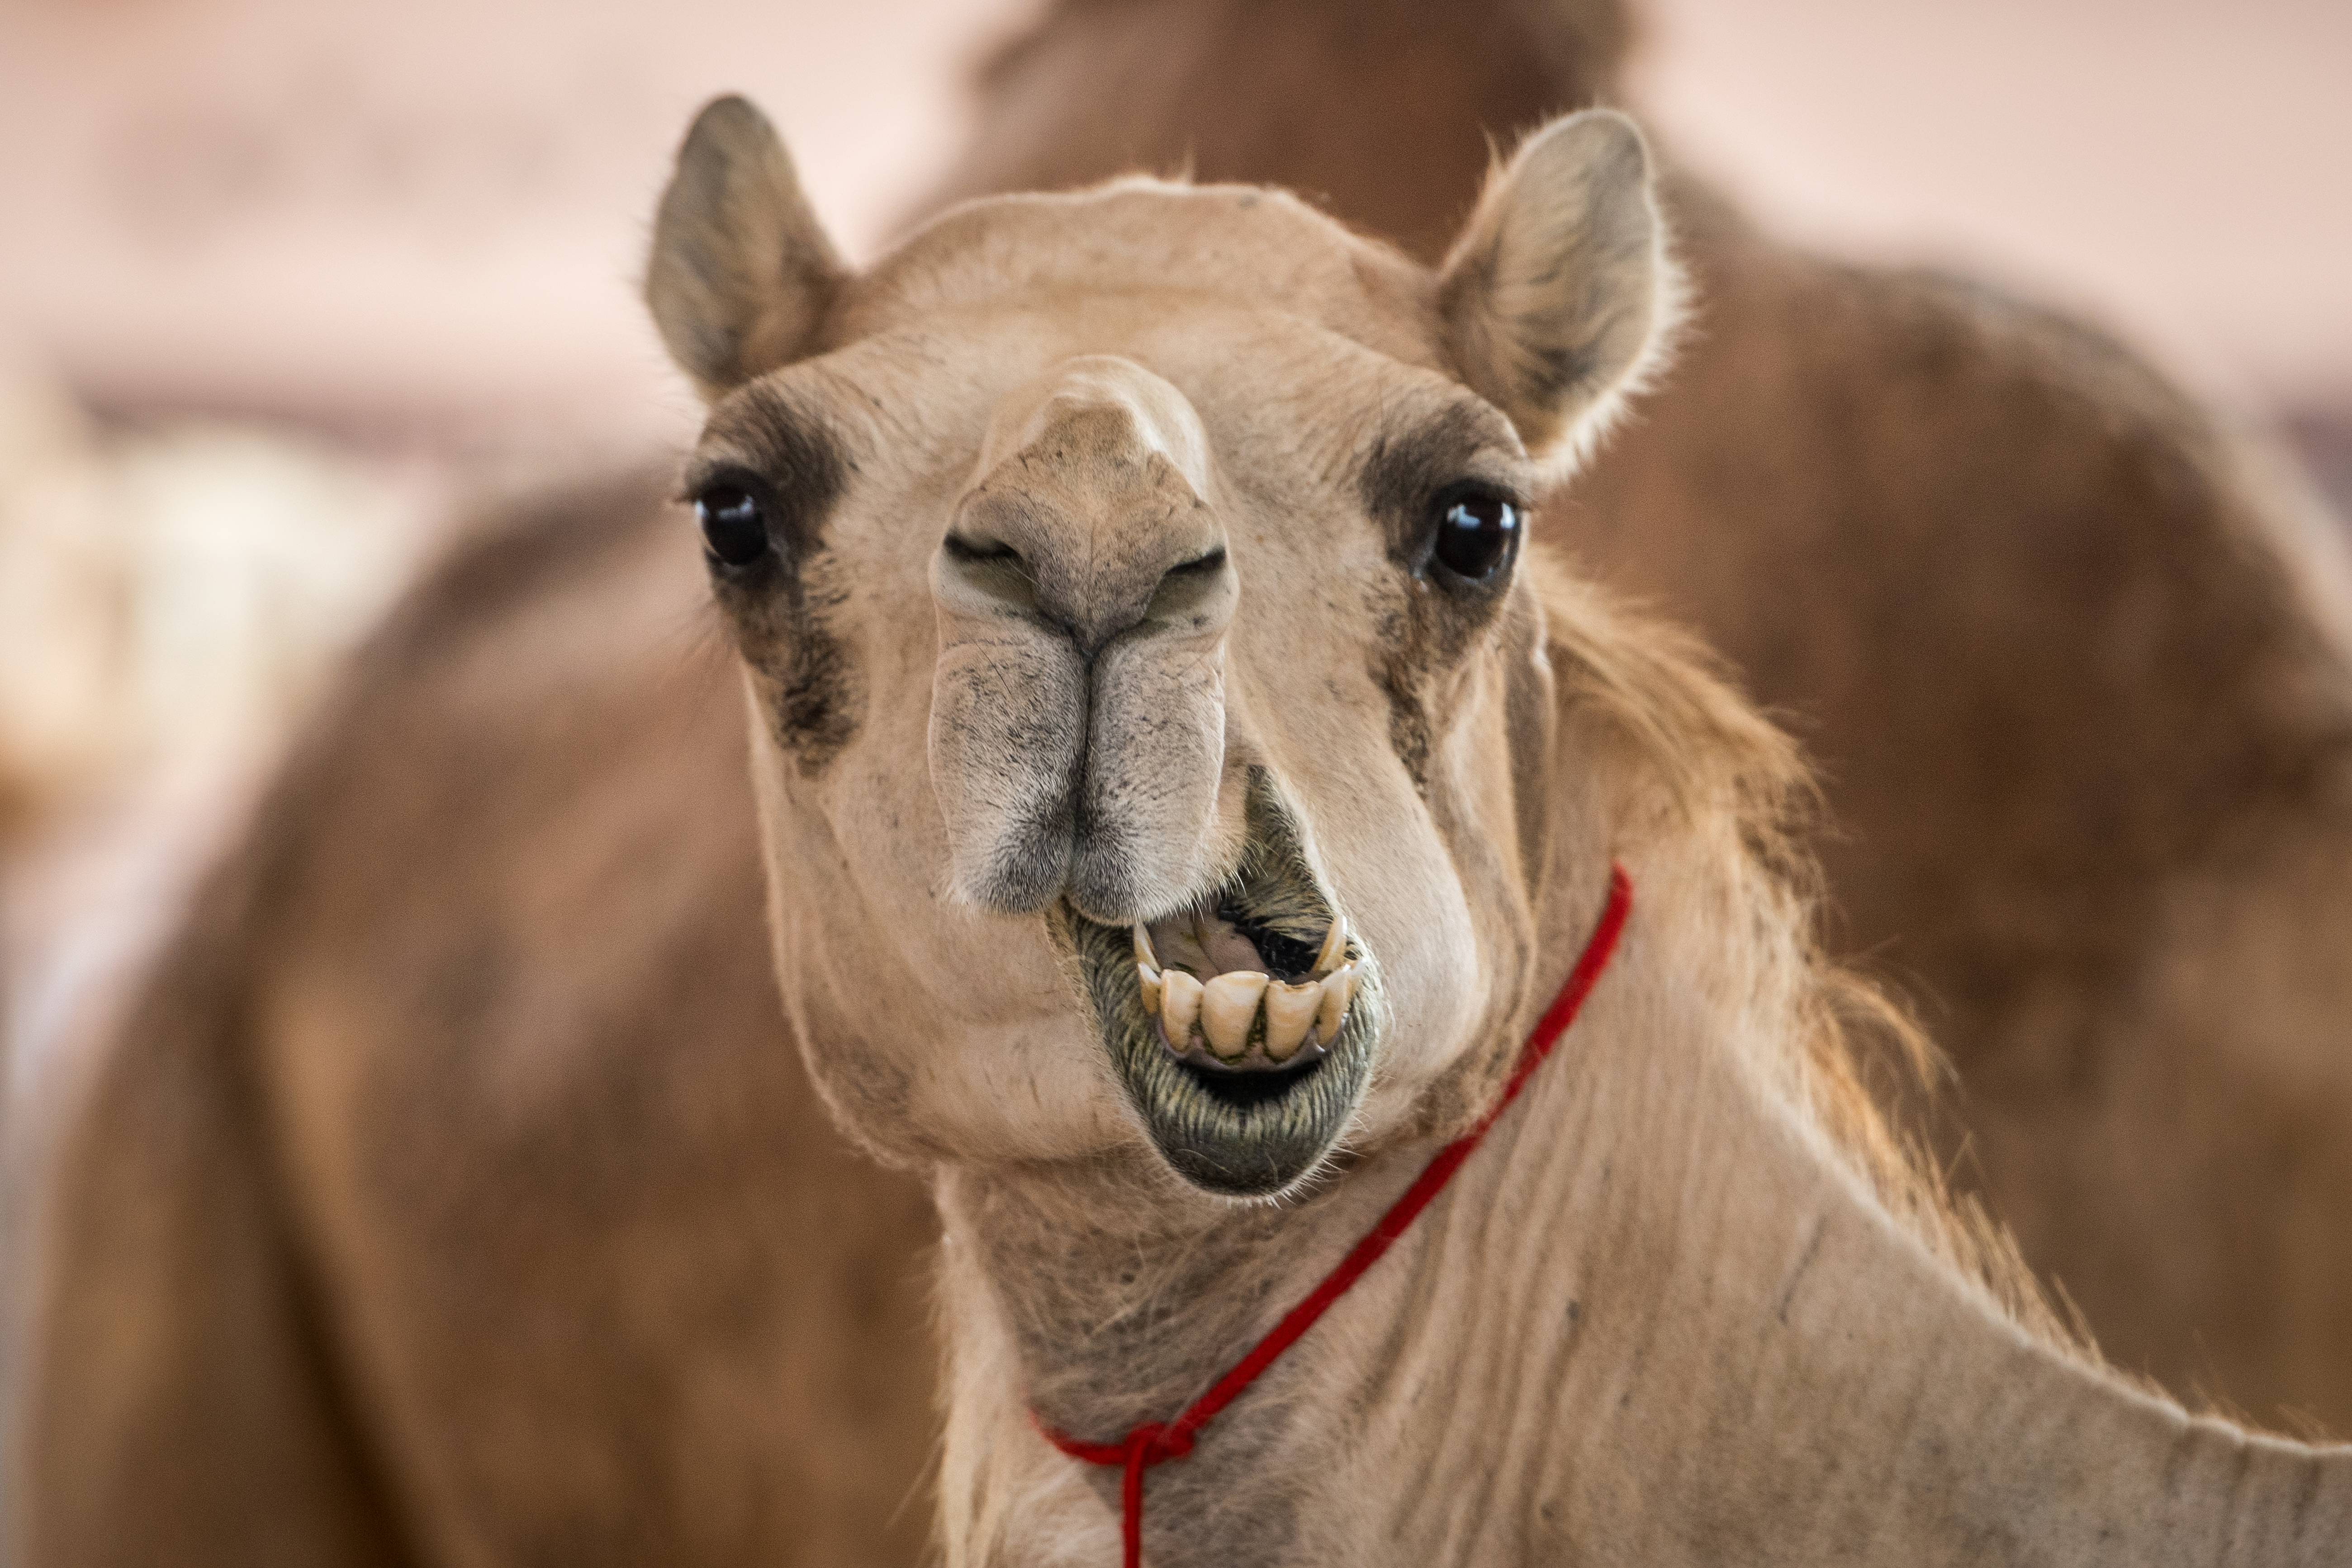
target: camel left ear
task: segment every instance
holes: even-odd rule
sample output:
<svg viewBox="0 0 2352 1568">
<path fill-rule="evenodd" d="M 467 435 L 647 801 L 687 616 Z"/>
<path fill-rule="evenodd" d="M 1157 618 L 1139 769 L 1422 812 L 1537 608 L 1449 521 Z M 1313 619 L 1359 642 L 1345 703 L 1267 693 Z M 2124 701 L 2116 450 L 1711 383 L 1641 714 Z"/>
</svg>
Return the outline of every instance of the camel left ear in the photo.
<svg viewBox="0 0 2352 1568">
<path fill-rule="evenodd" d="M 753 378 L 806 355 L 846 270 L 801 191 L 793 163 L 769 120 L 741 97 L 727 96 L 707 104 L 691 127 L 659 207 L 645 286 L 646 299 L 667 347 L 709 401 Z"/>
<path fill-rule="evenodd" d="M 1580 455 L 1659 360 L 1674 317 L 1677 285 L 1654 195 L 1652 163 L 1643 137 L 1630 118 L 1597 109 L 1562 118 L 1533 134 L 1489 180 L 1476 208 L 1441 270 L 1440 306 L 1458 368 L 1470 386 L 1507 413 L 1531 453 Z"/>
</svg>

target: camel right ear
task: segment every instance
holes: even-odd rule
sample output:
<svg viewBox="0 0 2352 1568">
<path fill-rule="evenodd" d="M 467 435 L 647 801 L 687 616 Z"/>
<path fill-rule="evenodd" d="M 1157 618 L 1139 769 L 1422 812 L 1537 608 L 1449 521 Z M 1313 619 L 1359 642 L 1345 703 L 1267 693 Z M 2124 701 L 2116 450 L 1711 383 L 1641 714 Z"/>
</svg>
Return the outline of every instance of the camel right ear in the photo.
<svg viewBox="0 0 2352 1568">
<path fill-rule="evenodd" d="M 1634 122 L 1614 111 L 1592 109 L 1555 121 L 1528 139 L 1506 166 L 1495 172 L 1441 275 L 1440 304 L 1459 369 L 1467 384 L 1503 409 L 1533 453 L 1571 458 L 1581 457 L 1627 398 L 1662 362 L 1680 289 L 1654 192 L 1653 161 Z"/>
<path fill-rule="evenodd" d="M 645 286 L 646 300 L 669 353 L 708 401 L 806 353 L 846 269 L 810 209 L 787 152 L 768 119 L 746 99 L 729 95 L 713 100 L 699 112 L 678 153 L 676 168 L 659 206 Z"/>
</svg>

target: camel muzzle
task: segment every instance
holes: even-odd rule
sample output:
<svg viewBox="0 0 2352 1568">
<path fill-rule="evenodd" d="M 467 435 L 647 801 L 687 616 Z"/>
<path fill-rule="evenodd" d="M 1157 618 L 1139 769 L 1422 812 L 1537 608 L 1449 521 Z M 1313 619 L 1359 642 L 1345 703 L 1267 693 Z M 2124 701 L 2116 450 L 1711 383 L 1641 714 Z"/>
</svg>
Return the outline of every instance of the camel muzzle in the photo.
<svg viewBox="0 0 2352 1568">
<path fill-rule="evenodd" d="M 1115 924 L 1162 916 L 1196 900 L 1223 875 L 1214 836 L 1225 742 L 1224 642 L 1240 595 L 1222 519 L 1205 497 L 1215 489 L 1197 416 L 1171 385 L 1128 360 L 1091 355 L 1068 362 L 1008 397 L 983 446 L 978 476 L 959 502 L 931 567 L 939 644 L 929 736 L 931 778 L 948 828 L 955 890 L 970 902 L 1002 912 L 1031 912 L 1065 895 L 1091 919 Z"/>
</svg>

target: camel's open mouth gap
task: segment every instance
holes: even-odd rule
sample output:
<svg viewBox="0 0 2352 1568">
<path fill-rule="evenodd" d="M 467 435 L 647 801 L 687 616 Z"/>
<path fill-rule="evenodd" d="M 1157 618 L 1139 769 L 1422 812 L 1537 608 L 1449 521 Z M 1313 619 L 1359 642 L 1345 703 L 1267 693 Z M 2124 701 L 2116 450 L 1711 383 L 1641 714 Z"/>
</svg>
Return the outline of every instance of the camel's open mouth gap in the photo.
<svg viewBox="0 0 2352 1568">
<path fill-rule="evenodd" d="M 1236 1108 L 1258 1105 L 1289 1093 L 1300 1081 L 1320 1070 L 1324 1058 L 1319 1054 L 1305 1061 L 1274 1070 L 1255 1071 L 1206 1067 L 1189 1062 L 1182 1063 L 1185 1071 L 1206 1094 L 1223 1104 Z"/>
<path fill-rule="evenodd" d="M 1252 774 L 1246 805 L 1247 840 L 1241 864 L 1226 885 L 1188 910 L 1124 931 L 1094 921 L 1064 905 L 1059 913 L 1072 942 L 1101 1034 L 1123 1088 L 1159 1151 L 1181 1174 L 1209 1190 L 1234 1195 L 1271 1195 L 1304 1177 L 1335 1143 L 1368 1083 L 1381 1010 L 1375 967 L 1307 863 L 1296 824 L 1269 773 Z"/>
<path fill-rule="evenodd" d="M 1305 978 L 1316 969 L 1318 944 L 1291 936 L 1244 908 L 1238 899 L 1229 895 L 1219 900 L 1216 916 L 1252 945 L 1265 968 L 1278 979 L 1294 981 Z"/>
</svg>

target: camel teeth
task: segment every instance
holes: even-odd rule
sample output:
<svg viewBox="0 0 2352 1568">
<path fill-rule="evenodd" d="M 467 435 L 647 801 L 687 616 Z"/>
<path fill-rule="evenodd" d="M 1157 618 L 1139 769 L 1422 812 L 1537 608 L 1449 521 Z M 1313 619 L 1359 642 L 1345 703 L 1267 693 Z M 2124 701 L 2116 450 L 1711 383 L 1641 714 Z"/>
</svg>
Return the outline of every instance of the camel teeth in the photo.
<svg viewBox="0 0 2352 1568">
<path fill-rule="evenodd" d="M 1265 988 L 1264 1006 L 1267 1022 L 1264 1042 L 1266 1057 L 1277 1063 L 1287 1061 L 1303 1043 L 1321 1007 L 1322 986 L 1313 982 L 1294 984 L 1275 981 Z"/>
<path fill-rule="evenodd" d="M 1238 1060 L 1249 1051 L 1249 1038 L 1260 1000 L 1269 984 L 1269 975 L 1250 970 L 1221 973 L 1205 984 L 1201 1007 L 1202 1030 L 1213 1053 L 1222 1060 Z"/>
<path fill-rule="evenodd" d="M 1139 964 L 1158 968 L 1159 961 L 1150 940 L 1148 929 L 1142 921 L 1137 921 L 1132 928 L 1132 940 L 1134 955 Z"/>
<path fill-rule="evenodd" d="M 1169 1043 L 1179 1051 L 1184 1050 L 1202 1007 L 1204 988 L 1194 976 L 1181 970 L 1169 970 L 1162 975 L 1160 988 L 1160 1015 L 1162 1030 Z"/>
<path fill-rule="evenodd" d="M 1148 1014 L 1156 1014 L 1160 1011 L 1162 988 L 1161 972 L 1150 962 L 1138 962 L 1139 986 L 1144 1007 Z"/>
<path fill-rule="evenodd" d="M 1356 989 L 1358 976 L 1355 964 L 1349 963 L 1323 979 L 1318 986 L 1319 1003 L 1317 1023 L 1317 1033 L 1319 1043 L 1327 1048 L 1336 1043 Z"/>
<path fill-rule="evenodd" d="M 1315 961 L 1313 973 L 1320 977 L 1334 971 L 1344 962 L 1349 938 L 1345 919 L 1335 915 L 1321 948 Z"/>
</svg>

